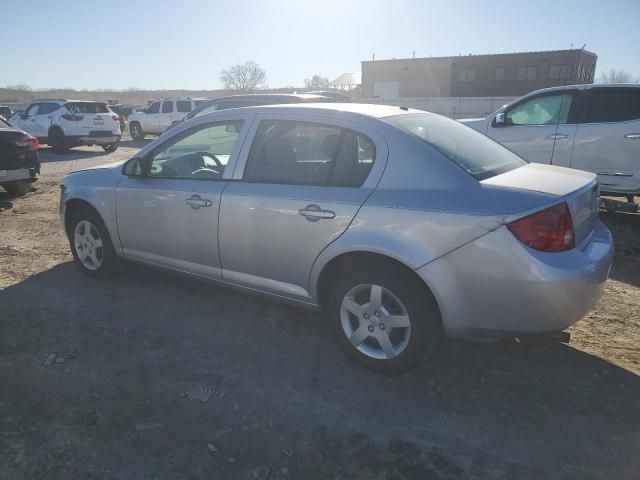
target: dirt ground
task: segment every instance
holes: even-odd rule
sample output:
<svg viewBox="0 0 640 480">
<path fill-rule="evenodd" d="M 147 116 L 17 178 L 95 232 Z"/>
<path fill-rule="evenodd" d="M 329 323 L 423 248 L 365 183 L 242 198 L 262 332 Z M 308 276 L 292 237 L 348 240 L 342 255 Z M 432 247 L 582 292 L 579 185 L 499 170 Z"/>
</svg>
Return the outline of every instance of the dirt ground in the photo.
<svg viewBox="0 0 640 480">
<path fill-rule="evenodd" d="M 437 479 L 640 478 L 640 215 L 602 213 L 602 220 L 613 230 L 617 250 L 615 264 L 603 298 L 591 314 L 571 328 L 571 343 L 506 343 L 483 345 L 449 341 L 430 360 L 404 376 L 379 376 L 355 366 L 338 351 L 320 315 L 169 274 L 128 265 L 117 277 L 103 281 L 85 277 L 72 264 L 68 245 L 57 222 L 59 180 L 66 171 L 128 158 L 143 144 L 125 140 L 118 151 L 108 156 L 98 148 L 78 148 L 61 157 L 44 148 L 42 176 L 28 195 L 17 199 L 0 192 L 0 479 Z"/>
</svg>

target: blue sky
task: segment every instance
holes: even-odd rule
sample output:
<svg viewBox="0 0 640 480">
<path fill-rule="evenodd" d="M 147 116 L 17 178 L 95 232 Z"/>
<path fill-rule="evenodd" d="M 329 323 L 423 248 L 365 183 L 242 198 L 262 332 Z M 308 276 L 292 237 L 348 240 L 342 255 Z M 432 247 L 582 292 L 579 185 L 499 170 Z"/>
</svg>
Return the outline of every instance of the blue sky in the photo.
<svg viewBox="0 0 640 480">
<path fill-rule="evenodd" d="M 181 0 L 176 2 L 107 0 L 99 2 L 83 0 L 12 2 L 4 0 L 0 6 L 0 85 L 27 84 L 34 88 L 53 87 L 95 88 L 208 89 L 220 87 L 219 71 L 233 64 L 253 59 L 266 70 L 269 87 L 302 86 L 304 79 L 316 73 L 333 78 L 346 71 L 360 71 L 360 61 L 368 59 L 375 53 L 377 59 L 416 56 L 436 56 L 558 49 L 583 46 L 598 55 L 597 73 L 610 68 L 621 68 L 640 78 L 640 0 L 580 1 L 519 1 L 337 0 L 307 1 L 303 0 L 229 1 Z"/>
</svg>

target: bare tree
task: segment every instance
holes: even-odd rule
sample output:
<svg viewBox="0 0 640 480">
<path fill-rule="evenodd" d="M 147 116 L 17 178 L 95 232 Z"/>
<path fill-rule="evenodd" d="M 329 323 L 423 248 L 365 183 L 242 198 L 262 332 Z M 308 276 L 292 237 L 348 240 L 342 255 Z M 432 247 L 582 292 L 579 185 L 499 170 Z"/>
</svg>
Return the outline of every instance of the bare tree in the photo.
<svg viewBox="0 0 640 480">
<path fill-rule="evenodd" d="M 329 87 L 329 79 L 320 75 L 316 74 L 309 79 L 304 79 L 305 87 L 311 89 L 325 89 Z"/>
<path fill-rule="evenodd" d="M 256 63 L 252 61 L 248 61 L 243 64 L 237 64 L 227 69 L 221 71 L 220 78 L 226 89 L 245 91 L 252 90 L 265 83 L 266 77 L 266 72 Z"/>
<path fill-rule="evenodd" d="M 634 79 L 630 73 L 621 69 L 612 68 L 607 72 L 601 72 L 598 79 L 600 83 L 638 83 L 640 79 L 636 78 Z"/>
</svg>

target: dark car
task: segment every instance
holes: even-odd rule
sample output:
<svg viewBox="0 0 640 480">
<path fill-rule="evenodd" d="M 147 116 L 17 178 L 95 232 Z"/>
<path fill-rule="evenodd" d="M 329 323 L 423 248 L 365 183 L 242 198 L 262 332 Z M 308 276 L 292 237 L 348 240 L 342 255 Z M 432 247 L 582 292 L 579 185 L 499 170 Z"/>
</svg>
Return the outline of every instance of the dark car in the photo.
<svg viewBox="0 0 640 480">
<path fill-rule="evenodd" d="M 38 152 L 40 145 L 38 139 L 19 129 L 12 127 L 6 120 L 0 119 L 0 185 L 11 195 L 25 195 L 31 188 L 31 184 L 36 180 L 36 176 L 40 170 Z"/>
<path fill-rule="evenodd" d="M 193 110 L 180 121 L 173 124 L 166 128 L 163 133 L 171 129 L 180 123 L 205 114 L 220 110 L 253 106 L 301 103 L 332 103 L 345 102 L 345 99 L 313 94 L 243 94 L 221 97 L 201 103 L 198 107 Z"/>
<path fill-rule="evenodd" d="M 4 105 L 0 105 L 0 116 L 6 118 L 4 119 L 9 119 L 9 118 L 13 113 L 10 107 Z"/>
</svg>

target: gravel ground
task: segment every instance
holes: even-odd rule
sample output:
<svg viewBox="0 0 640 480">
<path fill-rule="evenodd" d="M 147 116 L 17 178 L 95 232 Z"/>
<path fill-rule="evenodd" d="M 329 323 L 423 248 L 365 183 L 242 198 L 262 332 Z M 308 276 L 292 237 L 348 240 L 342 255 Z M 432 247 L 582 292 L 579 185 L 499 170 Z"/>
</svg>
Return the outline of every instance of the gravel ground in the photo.
<svg viewBox="0 0 640 480">
<path fill-rule="evenodd" d="M 0 479 L 302 479 L 577 478 L 640 479 L 640 215 L 602 214 L 616 238 L 617 258 L 602 301 L 587 317 L 571 328 L 571 344 L 537 343 L 483 345 L 448 342 L 426 363 L 398 378 L 376 375 L 352 364 L 338 350 L 318 313 L 281 305 L 209 284 L 129 265 L 118 276 L 103 281 L 85 277 L 72 264 L 68 245 L 57 223 L 59 177 L 69 170 L 130 158 L 143 143 L 126 139 L 118 151 L 108 156 L 98 148 L 78 148 L 60 157 L 44 148 L 42 176 L 28 196 L 13 199 L 0 192 Z"/>
</svg>

